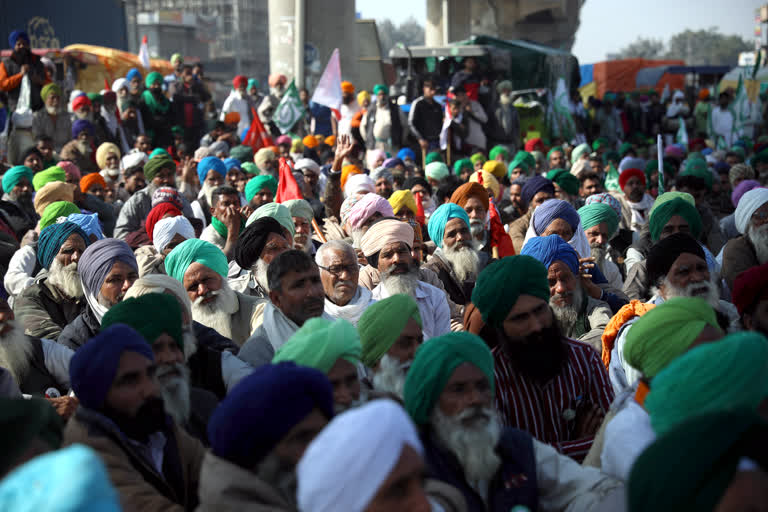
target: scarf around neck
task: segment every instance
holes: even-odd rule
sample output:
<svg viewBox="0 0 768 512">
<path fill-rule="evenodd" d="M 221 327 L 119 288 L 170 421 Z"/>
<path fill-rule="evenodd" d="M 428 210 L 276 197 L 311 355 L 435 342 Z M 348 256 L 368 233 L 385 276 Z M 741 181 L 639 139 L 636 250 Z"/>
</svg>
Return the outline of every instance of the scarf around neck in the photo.
<svg viewBox="0 0 768 512">
<path fill-rule="evenodd" d="M 211 217 L 211 224 L 215 231 L 221 236 L 226 239 L 228 235 L 228 229 L 226 225 L 215 217 Z M 241 216 L 240 233 L 242 233 L 245 228 L 245 220 Z"/>
<path fill-rule="evenodd" d="M 372 295 L 371 291 L 364 287 L 358 286 L 356 293 L 346 305 L 340 306 L 332 302 L 326 296 L 324 311 L 333 318 L 341 318 L 346 320 L 356 326 L 360 318 L 363 313 L 371 303 L 372 299 Z"/>
</svg>

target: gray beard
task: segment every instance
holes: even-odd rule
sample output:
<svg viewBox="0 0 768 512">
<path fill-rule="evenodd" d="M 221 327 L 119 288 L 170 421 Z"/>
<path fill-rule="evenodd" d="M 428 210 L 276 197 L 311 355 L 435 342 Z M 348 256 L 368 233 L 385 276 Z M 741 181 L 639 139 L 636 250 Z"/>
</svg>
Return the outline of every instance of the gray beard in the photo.
<svg viewBox="0 0 768 512">
<path fill-rule="evenodd" d="M 750 221 L 747 228 L 747 237 L 753 245 L 755 249 L 758 261 L 761 265 L 768 262 L 768 224 L 764 224 L 756 229 Z"/>
<path fill-rule="evenodd" d="M 197 340 L 192 327 L 191 322 L 189 325 L 183 326 L 182 330 L 183 342 L 183 349 L 185 361 L 188 361 L 191 356 L 197 351 Z"/>
<path fill-rule="evenodd" d="M 297 479 L 295 473 L 295 468 L 291 468 L 273 452 L 267 455 L 257 466 L 255 470 L 257 478 L 277 491 L 285 499 L 292 504 L 296 504 Z"/>
<path fill-rule="evenodd" d="M 185 425 L 189 419 L 191 412 L 190 385 L 190 370 L 182 363 L 172 363 L 158 366 L 156 374 L 160 385 L 161 394 L 164 401 L 166 412 L 171 415 L 177 425 Z M 164 378 L 165 375 L 174 371 L 179 371 L 180 375 L 176 375 Z"/>
<path fill-rule="evenodd" d="M 460 283 L 469 280 L 474 281 L 478 274 L 479 266 L 479 257 L 478 252 L 474 249 L 466 246 L 456 249 L 456 244 L 452 247 L 444 247 L 441 254 L 451 266 Z"/>
<path fill-rule="evenodd" d="M 54 286 L 62 293 L 69 298 L 76 299 L 81 299 L 84 295 L 82 285 L 77 267 L 77 262 L 73 262 L 66 266 L 62 265 L 58 260 L 54 259 L 50 267 L 47 281 Z"/>
<path fill-rule="evenodd" d="M 254 265 L 252 271 L 254 277 L 256 281 L 267 294 L 270 290 L 268 284 L 267 271 L 268 265 L 260 257 Z"/>
<path fill-rule="evenodd" d="M 312 240 L 311 235 L 305 235 L 305 240 L 301 246 L 295 237 L 294 239 L 294 248 L 302 251 L 308 254 L 310 253 L 312 246 Z"/>
<path fill-rule="evenodd" d="M 90 154 L 91 150 L 91 149 L 90 145 L 85 142 L 81 141 L 77 141 L 77 145 L 78 149 L 84 156 Z"/>
<path fill-rule="evenodd" d="M 608 253 L 607 247 L 596 244 L 590 244 L 590 255 L 595 259 L 595 263 L 602 272 L 603 266 Z"/>
<path fill-rule="evenodd" d="M 213 187 L 209 186 L 207 182 L 204 182 L 201 190 L 209 206 L 213 206 L 212 197 L 213 192 L 217 187 Z"/>
<path fill-rule="evenodd" d="M 466 480 L 476 488 L 479 482 L 487 482 L 493 478 L 501 464 L 501 460 L 495 449 L 501 434 L 501 425 L 496 412 L 492 407 L 479 407 L 469 408 L 452 417 L 443 414 L 438 407 L 434 408 L 430 423 L 438 439 L 457 457 L 463 468 Z M 487 417 L 487 421 L 476 420 L 476 424 L 470 427 L 463 425 L 462 420 L 478 414 L 483 414 Z"/>
<path fill-rule="evenodd" d="M 405 294 L 414 297 L 415 295 L 415 290 L 419 281 L 417 272 L 412 268 L 408 273 L 395 275 L 390 274 L 394 267 L 390 266 L 388 269 L 381 273 L 381 283 L 384 288 L 390 295 L 401 294 Z"/>
<path fill-rule="evenodd" d="M 204 325 L 217 331 L 223 336 L 231 339 L 232 335 L 231 315 L 237 311 L 238 303 L 236 293 L 230 288 L 226 280 L 222 280 L 222 285 L 219 290 L 211 291 L 204 297 L 198 297 L 192 304 L 192 316 L 194 320 Z M 200 303 L 205 299 L 215 295 L 215 300 L 206 304 Z"/>
<path fill-rule="evenodd" d="M 352 229 L 351 231 L 352 245 L 354 248 L 359 249 L 361 248 L 361 241 L 364 234 L 363 229 Z"/>
<path fill-rule="evenodd" d="M 393 394 L 403 400 L 404 387 L 406 378 L 406 373 L 412 362 L 401 363 L 395 358 L 385 353 L 380 359 L 378 370 L 373 373 L 372 381 L 373 387 L 376 391 L 379 391 Z"/>
<path fill-rule="evenodd" d="M 470 220 L 470 231 L 474 239 L 475 238 L 479 238 L 481 235 L 485 238 L 485 227 L 483 222 L 477 219 L 472 219 L 474 220 Z"/>
<path fill-rule="evenodd" d="M 665 275 L 662 286 L 664 290 L 664 296 L 665 300 L 674 297 L 697 297 L 706 301 L 711 307 L 716 309 L 719 305 L 719 296 L 717 287 L 713 281 L 703 281 L 695 283 L 690 283 L 684 287 L 680 288 L 672 284 Z"/>
<path fill-rule="evenodd" d="M 8 370 L 13 376 L 19 386 L 26 375 L 31 363 L 34 348 L 24 333 L 23 329 L 18 326 L 14 321 L 9 320 L 0 325 L 0 329 L 5 325 L 12 325 L 12 330 L 0 339 L 0 366 Z"/>
<path fill-rule="evenodd" d="M 555 304 L 554 300 L 562 298 L 563 294 L 557 294 L 550 298 L 550 306 L 557 322 L 565 336 L 570 336 L 579 318 L 579 314 L 583 305 L 584 299 L 584 293 L 580 287 L 577 291 L 568 293 L 573 293 L 573 304 L 562 306 Z"/>
<path fill-rule="evenodd" d="M 368 399 L 368 395 L 366 390 L 361 386 L 360 393 L 358 399 L 354 400 L 348 404 L 341 404 L 334 401 L 334 413 L 337 415 L 344 412 L 360 406 L 366 403 Z"/>
</svg>

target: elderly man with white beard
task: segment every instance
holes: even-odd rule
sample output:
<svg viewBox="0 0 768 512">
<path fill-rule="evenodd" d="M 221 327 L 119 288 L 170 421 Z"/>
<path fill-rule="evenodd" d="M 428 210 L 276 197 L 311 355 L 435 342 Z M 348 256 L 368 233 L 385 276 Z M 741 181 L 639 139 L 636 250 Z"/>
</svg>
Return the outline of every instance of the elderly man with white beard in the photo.
<svg viewBox="0 0 768 512">
<path fill-rule="evenodd" d="M 477 276 L 487 263 L 489 259 L 488 254 L 474 249 L 473 236 L 470 229 L 470 219 L 465 210 L 461 207 L 453 203 L 442 204 L 430 217 L 428 227 L 430 237 L 436 244 L 437 248 L 425 266 L 436 273 L 442 282 L 446 292 L 454 303 L 464 306 L 471 302 L 471 296 Z"/>
<path fill-rule="evenodd" d="M 376 392 L 392 394 L 402 401 L 407 371 L 412 363 L 416 351 L 423 341 L 422 324 L 417 303 L 408 295 L 398 294 L 377 302 L 369 307 L 363 314 L 357 326 L 362 347 L 362 363 L 369 369 L 368 382 Z"/>
<path fill-rule="evenodd" d="M 623 289 L 623 281 L 621 273 L 617 265 L 610 259 L 609 250 L 610 241 L 616 233 L 619 225 L 619 215 L 608 203 L 594 202 L 584 206 L 577 211 L 581 220 L 583 229 L 589 243 L 591 255 L 595 264 L 602 271 L 611 287 L 618 289 Z"/>
<path fill-rule="evenodd" d="M 434 477 L 459 489 L 465 497 L 468 511 L 524 509 L 532 510 L 623 510 L 625 497 L 622 484 L 593 468 L 583 467 L 569 457 L 559 454 L 554 448 L 535 439 L 528 432 L 510 427 L 504 428 L 494 405 L 494 358 L 482 339 L 469 333 L 452 333 L 424 343 L 417 353 L 406 380 L 404 396 L 405 408 L 420 430 L 428 471 Z"/>
<path fill-rule="evenodd" d="M 189 239 L 175 247 L 165 259 L 165 265 L 168 275 L 182 283 L 192 304 L 191 310 L 193 319 L 217 331 L 223 336 L 230 339 L 240 347 L 258 326 L 259 314 L 263 308 L 265 301 L 235 291 L 230 288 L 226 279 L 228 268 L 226 256 L 219 248 L 209 242 L 198 239 Z"/>
<path fill-rule="evenodd" d="M 157 367 L 156 374 L 166 411 L 174 419 L 175 423 L 183 428 L 191 435 L 207 445 L 207 423 L 218 402 L 217 397 L 209 391 L 191 386 L 190 370 L 185 363 L 184 350 L 184 335 L 182 327 L 182 309 L 179 303 L 172 295 L 155 293 L 150 293 L 137 298 L 129 298 L 109 310 L 104 316 L 102 323 L 103 330 L 115 324 L 125 324 L 134 329 L 142 336 L 152 349 Z"/>
<path fill-rule="evenodd" d="M 309 202 L 304 199 L 292 199 L 282 203 L 289 211 L 295 228 L 294 239 L 294 247 L 311 255 L 315 254 L 316 248 L 316 244 L 312 238 L 313 231 L 312 222 L 314 214 Z"/>
<path fill-rule="evenodd" d="M 451 316 L 446 293 L 433 286 L 419 280 L 418 269 L 414 266 L 411 248 L 414 238 L 414 231 L 409 224 L 390 218 L 384 218 L 373 224 L 362 238 L 361 248 L 370 266 L 378 270 L 382 280 L 372 291 L 373 299 L 380 300 L 399 293 L 407 294 L 414 298 L 418 305 L 423 325 L 424 340 L 450 332 L 451 326 Z"/>
<path fill-rule="evenodd" d="M 450 202 L 455 204 L 464 209 L 469 219 L 469 225 L 473 240 L 476 248 L 490 254 L 491 248 L 489 241 L 489 234 L 486 228 L 486 221 L 490 204 L 488 193 L 484 187 L 478 183 L 474 182 L 470 182 L 462 185 L 455 190 L 451 196 Z"/>
<path fill-rule="evenodd" d="M 113 306 L 122 301 L 128 289 L 138 277 L 138 265 L 133 252 L 126 242 L 112 238 L 105 238 L 89 245 L 78 260 L 78 268 L 83 291 L 87 304 L 83 312 L 63 329 L 57 341 L 74 350 L 78 349 L 98 333 L 103 315 Z"/>
<path fill-rule="evenodd" d="M 250 224 L 242 233 L 235 249 L 235 265 L 230 263 L 228 283 L 235 291 L 258 298 L 268 298 L 269 287 L 267 277 L 267 269 L 270 262 L 281 253 L 291 249 L 291 242 L 283 226 L 272 217 L 261 217 Z"/>
<path fill-rule="evenodd" d="M 320 275 L 325 293 L 325 313 L 332 318 L 343 318 L 355 326 L 363 314 L 370 305 L 376 302 L 372 297 L 371 291 L 358 285 L 359 267 L 355 250 L 352 246 L 343 241 L 337 240 L 331 240 L 320 247 L 315 256 L 315 261 L 320 271 Z"/>
<path fill-rule="evenodd" d="M 748 269 L 768 262 L 768 188 L 756 188 L 745 193 L 740 200 L 736 209 L 734 216 L 737 229 L 742 236 L 729 240 L 723 251 L 722 275 L 729 287 L 733 289 L 736 276 Z"/>
<path fill-rule="evenodd" d="M 85 300 L 78 270 L 78 261 L 91 241 L 86 233 L 73 222 L 67 221 L 49 226 L 42 230 L 37 245 L 37 259 L 45 271 L 40 272 L 32 285 L 24 289 L 14 303 L 14 312 L 25 333 L 31 336 L 56 340 L 65 326 L 76 318 L 85 308 Z"/>
</svg>

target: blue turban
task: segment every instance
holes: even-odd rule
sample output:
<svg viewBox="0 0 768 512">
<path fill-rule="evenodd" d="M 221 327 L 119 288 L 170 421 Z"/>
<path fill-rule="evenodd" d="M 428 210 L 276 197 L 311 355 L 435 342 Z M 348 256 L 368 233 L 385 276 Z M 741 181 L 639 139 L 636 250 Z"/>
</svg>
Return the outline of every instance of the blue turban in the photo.
<svg viewBox="0 0 768 512">
<path fill-rule="evenodd" d="M 560 261 L 566 264 L 571 270 L 575 276 L 579 276 L 579 259 L 575 250 L 558 235 L 554 234 L 544 237 L 533 237 L 526 243 L 521 252 L 521 255 L 527 255 L 536 259 L 542 263 L 548 268 L 556 261 Z"/>
<path fill-rule="evenodd" d="M 88 236 L 95 235 L 99 241 L 104 238 L 104 235 L 98 218 L 98 214 L 95 213 L 91 214 L 73 213 L 68 216 L 67 220 L 77 224 Z"/>
<path fill-rule="evenodd" d="M 524 184 L 521 190 L 521 199 L 525 208 L 528 208 L 529 203 L 538 192 L 544 191 L 554 195 L 554 185 L 551 181 L 541 176 L 533 176 Z"/>
<path fill-rule="evenodd" d="M 216 408 L 208 423 L 208 436 L 213 453 L 244 468 L 251 470 L 267 455 L 290 430 L 317 407 L 329 420 L 333 415 L 333 390 L 327 378 L 320 370 L 296 365 L 292 361 L 261 366 L 239 383 Z"/>
<path fill-rule="evenodd" d="M 550 199 L 541 204 L 536 210 L 531 222 L 536 235 L 541 235 L 552 222 L 557 219 L 563 219 L 570 225 L 575 235 L 580 222 L 580 218 L 577 212 L 570 203 L 557 199 Z"/>
<path fill-rule="evenodd" d="M 22 165 L 18 165 L 11 168 L 2 175 L 2 188 L 5 193 L 10 193 L 18 184 L 21 178 L 27 178 L 31 186 L 32 184 L 34 173 L 30 168 Z"/>
<path fill-rule="evenodd" d="M 235 168 L 240 169 L 242 164 L 240 160 L 236 158 L 232 157 L 230 157 L 223 160 L 223 163 L 227 172 L 232 169 Z"/>
<path fill-rule="evenodd" d="M 80 235 L 87 247 L 89 243 L 88 235 L 74 222 L 67 221 L 50 225 L 44 229 L 40 234 L 37 249 L 37 256 L 38 260 L 43 267 L 48 269 L 64 242 L 73 234 Z"/>
<path fill-rule="evenodd" d="M 87 120 L 83 119 L 79 119 L 74 121 L 72 125 L 71 132 L 73 139 L 77 138 L 78 134 L 83 131 L 87 131 L 90 136 L 94 136 L 94 127 L 92 123 Z"/>
<path fill-rule="evenodd" d="M 80 258 L 78 264 L 81 279 L 85 292 L 97 296 L 100 289 L 107 275 L 115 263 L 119 261 L 128 265 L 138 272 L 138 265 L 133 252 L 126 242 L 113 238 L 106 238 L 97 241 L 87 247 Z"/>
<path fill-rule="evenodd" d="M 216 246 L 209 242 L 196 238 L 192 238 L 181 243 L 172 250 L 165 259 L 164 263 L 168 275 L 176 279 L 180 282 L 183 282 L 185 272 L 192 263 L 197 262 L 207 267 L 216 272 L 224 278 L 226 278 L 228 273 L 228 266 L 227 259 L 223 252 Z"/>
<path fill-rule="evenodd" d="M 397 153 L 397 157 L 401 159 L 401 160 L 405 160 L 406 158 L 410 158 L 411 160 L 415 160 L 415 154 L 412 149 L 411 149 L 407 147 L 402 149 Z"/>
<path fill-rule="evenodd" d="M 131 68 L 126 75 L 126 80 L 130 82 L 132 79 L 137 78 L 141 81 L 143 77 L 142 76 L 141 72 L 136 68 Z"/>
<path fill-rule="evenodd" d="M 437 208 L 430 217 L 428 224 L 428 232 L 430 237 L 438 247 L 442 248 L 445 228 L 449 220 L 456 218 L 462 219 L 469 229 L 470 224 L 470 220 L 465 210 L 461 207 L 454 203 L 446 203 Z"/>
<path fill-rule="evenodd" d="M 225 177 L 227 173 L 227 168 L 222 160 L 214 156 L 207 156 L 200 161 L 197 166 L 197 173 L 201 184 L 203 184 L 210 170 L 213 170 Z"/>
<path fill-rule="evenodd" d="M 399 165 L 404 166 L 404 163 L 401 158 L 397 157 L 393 157 L 386 159 L 383 164 L 383 167 L 389 169 L 397 167 Z"/>
<path fill-rule="evenodd" d="M 12 51 L 16 44 L 17 40 L 21 38 L 21 39 L 25 40 L 29 45 L 30 39 L 28 35 L 25 31 L 21 30 L 15 30 L 10 33 L 8 40 L 10 47 Z"/>
<path fill-rule="evenodd" d="M 154 357 L 151 346 L 147 343 L 143 336 L 133 329 L 123 324 L 116 324 L 102 331 L 77 350 L 71 359 L 69 369 L 71 387 L 82 405 L 88 408 L 97 410 L 101 409 L 115 377 L 121 356 L 125 352 L 135 352 L 153 361 Z"/>
</svg>

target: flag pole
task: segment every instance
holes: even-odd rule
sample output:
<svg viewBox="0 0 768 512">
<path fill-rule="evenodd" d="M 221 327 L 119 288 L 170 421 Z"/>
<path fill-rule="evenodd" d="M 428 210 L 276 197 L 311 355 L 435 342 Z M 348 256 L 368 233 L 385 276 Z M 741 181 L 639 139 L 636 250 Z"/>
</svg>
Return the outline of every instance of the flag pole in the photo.
<svg viewBox="0 0 768 512">
<path fill-rule="evenodd" d="M 663 158 L 663 150 L 662 135 L 658 133 L 657 138 L 657 148 L 658 170 L 658 195 L 664 194 L 664 181 Z"/>
<path fill-rule="evenodd" d="M 315 232 L 320 239 L 321 243 L 325 243 L 328 241 L 327 240 L 319 226 L 315 218 L 313 217 L 311 221 L 311 223 Z"/>
</svg>

